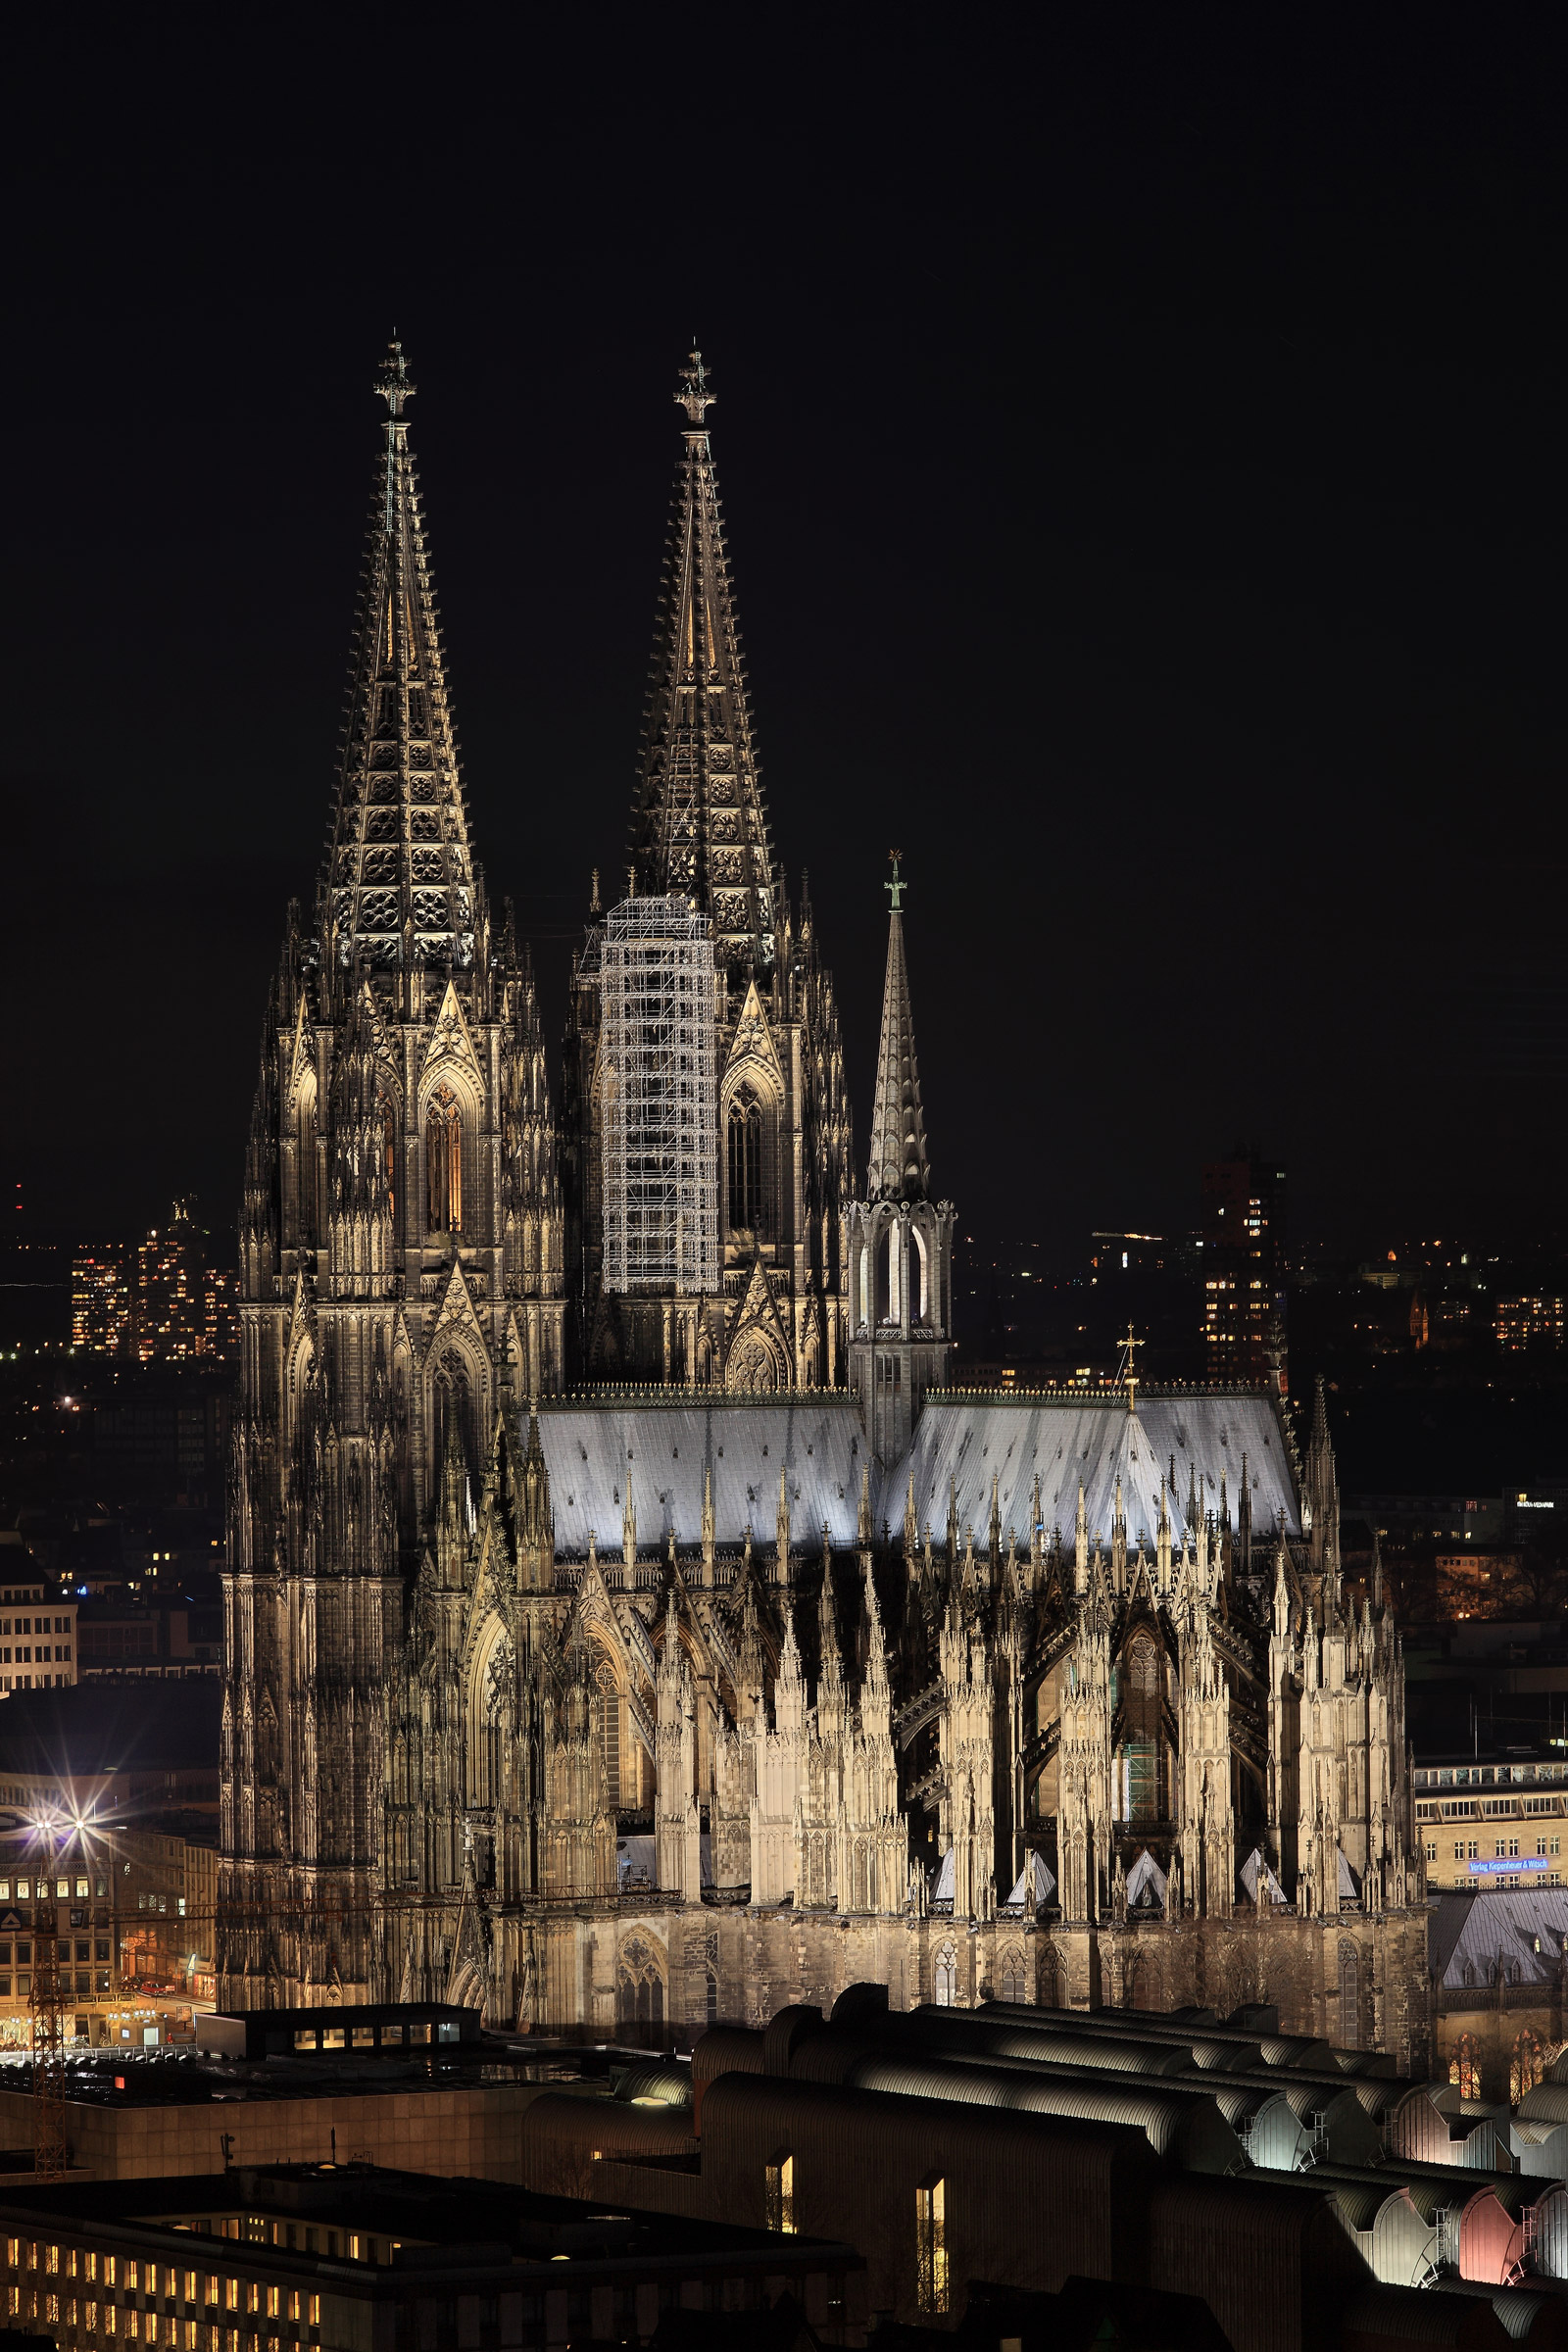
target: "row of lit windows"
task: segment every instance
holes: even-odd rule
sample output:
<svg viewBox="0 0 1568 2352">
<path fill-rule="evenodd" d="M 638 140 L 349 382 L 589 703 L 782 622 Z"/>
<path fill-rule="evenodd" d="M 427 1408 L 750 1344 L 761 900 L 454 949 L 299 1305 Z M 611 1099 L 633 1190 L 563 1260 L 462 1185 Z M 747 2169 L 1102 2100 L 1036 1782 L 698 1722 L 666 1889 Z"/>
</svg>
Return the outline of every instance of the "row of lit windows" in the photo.
<svg viewBox="0 0 1568 2352">
<path fill-rule="evenodd" d="M 101 2333 L 107 2338 L 182 2348 L 182 2352 L 282 2352 L 278 2333 L 262 2334 L 255 2330 L 165 2315 L 162 2320 L 155 2311 L 103 2302 Z M 62 2295 L 57 2292 L 24 2294 L 20 2287 L 12 2284 L 7 2296 L 10 2316 L 94 2335 L 100 2331 L 98 2300 Z M 307 2325 L 318 2328 L 319 2296 L 305 2298 L 312 2315 Z M 287 2299 L 294 2306 L 303 2300 L 296 2290 Z"/>
<path fill-rule="evenodd" d="M 46 1878 L 18 1877 L 14 1882 L 8 1877 L 0 1877 L 0 1902 L 32 1900 L 35 1883 L 37 1900 L 49 1900 L 52 1883 L 56 1899 L 89 1899 L 89 1880 L 81 1875 L 74 1879 L 61 1875 L 52 1882 Z M 96 1881 L 96 1898 L 106 1900 L 109 1892 L 107 1880 L 100 1878 Z"/>
<path fill-rule="evenodd" d="M 1453 1841 L 1452 1856 L 1455 1861 L 1479 1859 L 1479 1841 L 1475 1839 Z M 1521 1849 L 1518 1838 L 1500 1839 L 1494 1841 L 1494 1859 L 1516 1859 Z M 1554 1837 L 1549 1839 L 1538 1838 L 1535 1842 L 1535 1856 L 1557 1858 L 1560 1854 L 1560 1838 Z M 1436 1841 L 1429 1841 L 1425 1849 L 1428 1862 L 1437 1862 L 1440 1848 Z"/>
<path fill-rule="evenodd" d="M 74 2280 L 151 2299 L 159 2297 L 161 2277 L 163 2301 L 236 2313 L 319 2323 L 319 2295 L 274 2284 L 263 2285 L 258 2281 L 113 2255 L 12 2237 L 7 2242 L 7 2263 L 11 2273 L 41 2272 L 46 2277 Z M 16 2313 L 18 2288 L 12 2287 L 10 2309 Z M 114 2307 L 105 2304 L 105 2317 L 107 2326 Z M 124 2309 L 126 2321 L 136 2317 L 135 2310 Z"/>
</svg>

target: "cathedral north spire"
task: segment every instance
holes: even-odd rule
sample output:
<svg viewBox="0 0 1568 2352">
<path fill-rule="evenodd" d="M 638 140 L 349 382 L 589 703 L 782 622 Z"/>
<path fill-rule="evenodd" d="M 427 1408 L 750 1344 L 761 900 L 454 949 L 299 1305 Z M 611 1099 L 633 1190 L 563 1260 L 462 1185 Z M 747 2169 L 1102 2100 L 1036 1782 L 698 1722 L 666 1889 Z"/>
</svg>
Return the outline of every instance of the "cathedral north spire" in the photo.
<svg viewBox="0 0 1568 2352">
<path fill-rule="evenodd" d="M 676 476 L 671 529 L 662 586 L 631 842 L 638 894 L 688 896 L 712 922 L 718 958 L 731 971 L 773 966 L 784 912 L 762 801 L 707 412 L 715 402 L 700 353 L 691 352 L 674 398 L 685 418 Z"/>
<path fill-rule="evenodd" d="M 912 1017 L 902 927 L 902 896 L 907 885 L 900 875 L 901 853 L 891 853 L 893 880 L 885 886 L 890 895 L 890 933 L 868 1162 L 868 1200 L 929 1200 L 929 1164 L 914 1046 Z"/>
<path fill-rule="evenodd" d="M 475 959 L 476 893 L 419 489 L 410 444 L 407 405 L 415 391 L 401 344 L 394 339 L 377 372 L 375 392 L 387 402 L 384 448 L 377 461 L 350 686 L 347 723 L 320 920 L 323 952 L 334 965 L 470 967 Z"/>
</svg>

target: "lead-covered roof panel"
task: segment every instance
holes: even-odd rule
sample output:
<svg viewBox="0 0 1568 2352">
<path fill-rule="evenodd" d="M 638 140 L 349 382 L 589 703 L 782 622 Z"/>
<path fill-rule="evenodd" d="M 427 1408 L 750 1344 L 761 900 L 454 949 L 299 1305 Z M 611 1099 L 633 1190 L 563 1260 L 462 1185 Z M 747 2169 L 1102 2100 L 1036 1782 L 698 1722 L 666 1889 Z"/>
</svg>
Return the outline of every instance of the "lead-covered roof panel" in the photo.
<svg viewBox="0 0 1568 2352">
<path fill-rule="evenodd" d="M 1263 1539 L 1283 1509 L 1288 1532 L 1301 1532 L 1281 1428 L 1266 1396 L 1175 1396 L 1144 1399 L 1130 1415 L 1124 1399 L 999 1402 L 945 1397 L 926 1405 L 907 1455 L 884 1473 L 871 1463 L 872 1523 L 901 1532 L 911 1471 L 918 1522 L 945 1531 L 953 1477 L 960 1530 L 972 1525 L 984 1541 L 995 1472 L 1003 1526 L 1028 1543 L 1033 1479 L 1039 1471 L 1044 1528 L 1071 1537 L 1082 1479 L 1090 1530 L 1109 1539 L 1118 1475 L 1130 1541 L 1155 1535 L 1161 1475 L 1177 1474 L 1169 1508 L 1174 1539 L 1184 1534 L 1190 1471 L 1197 1474 L 1204 1512 L 1217 1508 L 1223 1472 L 1234 1525 L 1246 1455 L 1254 1534 Z M 774 1541 L 781 1466 L 788 1474 L 792 1544 L 814 1549 L 825 1521 L 836 1548 L 856 1543 L 866 1445 L 854 1399 L 842 1393 L 760 1403 L 684 1398 L 546 1406 L 539 1414 L 560 1555 L 584 1556 L 591 1528 L 601 1551 L 619 1550 L 628 1483 L 634 1499 L 639 1552 L 664 1547 L 671 1530 L 682 1550 L 701 1543 L 705 1470 L 711 1470 L 716 1543 L 723 1549 Z"/>
<path fill-rule="evenodd" d="M 584 1555 L 592 1529 L 600 1551 L 619 1551 L 628 1486 L 633 1498 L 639 1551 L 665 1547 L 671 1530 L 681 1550 L 701 1544 L 705 1472 L 711 1471 L 716 1544 L 729 1551 L 742 1545 L 749 1527 L 758 1544 L 775 1541 L 781 1468 L 786 1473 L 793 1545 L 815 1548 L 825 1522 L 837 1548 L 855 1544 L 866 1448 L 854 1399 L 840 1394 L 756 1405 L 726 1400 L 576 1405 L 541 1409 L 540 1428 L 560 1556 Z"/>
<path fill-rule="evenodd" d="M 1155 1535 L 1161 1483 L 1175 1464 L 1175 1490 L 1168 1500 L 1173 1536 L 1178 1542 L 1185 1529 L 1190 1474 L 1197 1475 L 1201 1512 L 1217 1509 L 1222 1473 L 1234 1525 L 1245 1454 L 1254 1535 L 1264 1536 L 1284 1510 L 1287 1532 L 1300 1534 L 1298 1515 L 1283 1434 L 1271 1400 L 1264 1396 L 1176 1395 L 1143 1398 L 1130 1414 L 1124 1398 L 997 1401 L 946 1396 L 926 1405 L 907 1454 L 888 1477 L 888 1516 L 901 1525 L 909 1477 L 914 1476 L 916 1517 L 938 1529 L 947 1525 L 950 1478 L 955 1482 L 959 1525 L 984 1530 L 989 1520 L 993 1475 L 998 1478 L 1001 1520 L 1024 1541 L 1029 1530 L 1034 1478 L 1039 1474 L 1043 1529 L 1071 1537 L 1082 1483 L 1089 1530 L 1109 1539 L 1119 1475 L 1129 1541 Z"/>
</svg>

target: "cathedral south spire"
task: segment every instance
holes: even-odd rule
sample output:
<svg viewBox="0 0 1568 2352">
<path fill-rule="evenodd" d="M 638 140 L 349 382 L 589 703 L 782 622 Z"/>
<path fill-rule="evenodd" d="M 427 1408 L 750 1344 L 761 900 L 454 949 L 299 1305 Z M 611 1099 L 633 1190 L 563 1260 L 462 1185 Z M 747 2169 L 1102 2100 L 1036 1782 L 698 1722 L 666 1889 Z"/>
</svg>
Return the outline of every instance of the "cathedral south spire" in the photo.
<svg viewBox="0 0 1568 2352">
<path fill-rule="evenodd" d="M 907 885 L 900 878 L 901 852 L 890 853 L 894 878 L 885 886 L 891 899 L 888 953 L 869 1153 L 867 1197 L 870 1200 L 929 1199 L 929 1167 L 913 1036 L 912 1015 L 904 948 L 902 895 Z"/>
<path fill-rule="evenodd" d="M 691 352 L 674 400 L 684 418 L 670 534 L 660 600 L 631 845 L 639 896 L 687 896 L 711 922 L 718 960 L 729 971 L 767 973 L 778 956 L 783 907 L 761 795 L 707 412 L 715 402 L 700 353 Z"/>
<path fill-rule="evenodd" d="M 842 1248 L 844 1210 L 851 1194 L 851 1127 L 835 996 L 804 897 L 799 926 L 792 922 L 762 803 L 708 421 L 714 397 L 701 353 L 692 351 L 675 393 L 682 437 L 632 823 L 628 896 L 595 915 L 571 978 L 564 1087 L 568 1290 L 577 1303 L 577 1359 L 596 1377 L 772 1393 L 844 1385 L 847 1289 Z M 670 1054 L 704 1082 L 669 1087 Z"/>
<path fill-rule="evenodd" d="M 409 439 L 408 404 L 415 391 L 401 344 L 393 340 L 377 373 L 376 392 L 386 403 L 384 445 L 376 464 L 350 687 L 348 719 L 321 910 L 322 950 L 333 965 L 471 967 L 475 952 L 476 893 L 419 490 Z"/>
</svg>

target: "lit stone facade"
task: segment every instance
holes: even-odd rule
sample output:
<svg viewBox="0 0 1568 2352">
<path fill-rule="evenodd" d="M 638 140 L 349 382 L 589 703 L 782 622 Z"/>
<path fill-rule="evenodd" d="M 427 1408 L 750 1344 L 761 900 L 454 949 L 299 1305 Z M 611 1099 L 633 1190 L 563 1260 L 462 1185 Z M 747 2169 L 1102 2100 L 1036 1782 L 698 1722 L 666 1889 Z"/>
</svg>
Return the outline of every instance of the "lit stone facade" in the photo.
<svg viewBox="0 0 1568 2352">
<path fill-rule="evenodd" d="M 264 1046 L 242 1222 L 245 1338 L 230 1545 L 221 2000 L 243 2006 L 403 1996 L 478 2002 L 494 2023 L 701 2025 L 884 1980 L 896 2004 L 982 1997 L 1139 2005 L 1277 2000 L 1291 2029 L 1425 2059 L 1425 1920 L 1402 1720 L 1402 1661 L 1388 1608 L 1343 1602 L 1333 1460 L 1321 1403 L 1303 1463 L 1276 1397 L 1239 1391 L 984 1398 L 950 1390 L 952 1209 L 933 1194 L 896 874 L 865 1197 L 854 1200 L 836 1017 L 806 916 L 792 925 L 764 835 L 722 570 L 700 368 L 689 370 L 672 603 L 636 821 L 636 897 L 682 895 L 711 925 L 722 1290 L 711 1298 L 605 1292 L 596 936 L 575 979 L 558 1139 L 526 962 L 489 916 L 467 844 L 395 360 L 343 782 L 315 927 L 292 925 Z M 579 1361 L 647 1385 L 572 1390 Z"/>
</svg>

